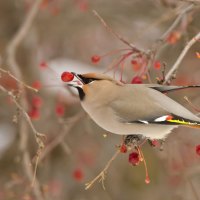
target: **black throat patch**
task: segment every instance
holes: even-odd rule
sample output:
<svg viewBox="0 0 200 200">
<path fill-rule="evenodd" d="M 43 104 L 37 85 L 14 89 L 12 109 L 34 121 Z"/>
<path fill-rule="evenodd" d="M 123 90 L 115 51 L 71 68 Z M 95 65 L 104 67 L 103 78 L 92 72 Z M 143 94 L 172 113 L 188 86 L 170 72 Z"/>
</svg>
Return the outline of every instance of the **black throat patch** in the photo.
<svg viewBox="0 0 200 200">
<path fill-rule="evenodd" d="M 83 101 L 85 97 L 85 94 L 82 88 L 78 87 L 76 87 L 78 91 L 80 100 Z"/>
</svg>

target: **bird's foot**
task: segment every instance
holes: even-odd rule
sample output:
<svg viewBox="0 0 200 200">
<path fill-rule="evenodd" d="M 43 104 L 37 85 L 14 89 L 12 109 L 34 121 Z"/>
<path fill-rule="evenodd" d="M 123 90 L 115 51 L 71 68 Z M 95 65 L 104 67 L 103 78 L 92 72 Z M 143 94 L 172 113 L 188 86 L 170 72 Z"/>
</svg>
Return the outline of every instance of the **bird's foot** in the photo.
<svg viewBox="0 0 200 200">
<path fill-rule="evenodd" d="M 139 135 L 127 135 L 124 140 L 124 144 L 128 146 L 132 145 L 137 146 L 138 146 L 138 145 L 142 139 L 143 138 Z"/>
</svg>

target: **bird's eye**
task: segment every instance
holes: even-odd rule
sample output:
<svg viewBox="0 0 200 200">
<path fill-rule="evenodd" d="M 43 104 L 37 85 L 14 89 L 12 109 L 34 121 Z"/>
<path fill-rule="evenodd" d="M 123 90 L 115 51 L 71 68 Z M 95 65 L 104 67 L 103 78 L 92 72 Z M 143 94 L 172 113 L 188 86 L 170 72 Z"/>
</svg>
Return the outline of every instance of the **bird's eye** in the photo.
<svg viewBox="0 0 200 200">
<path fill-rule="evenodd" d="M 90 78 L 89 80 L 88 78 L 88 83 L 91 83 L 97 79 L 94 79 Z"/>
<path fill-rule="evenodd" d="M 86 84 L 92 83 L 94 81 L 98 79 L 88 78 L 84 78 L 83 82 Z"/>
<path fill-rule="evenodd" d="M 84 77 L 81 75 L 79 75 L 79 77 L 84 84 L 88 84 L 94 82 L 92 81 L 100 80 L 98 79 L 92 78 L 88 78 Z"/>
</svg>

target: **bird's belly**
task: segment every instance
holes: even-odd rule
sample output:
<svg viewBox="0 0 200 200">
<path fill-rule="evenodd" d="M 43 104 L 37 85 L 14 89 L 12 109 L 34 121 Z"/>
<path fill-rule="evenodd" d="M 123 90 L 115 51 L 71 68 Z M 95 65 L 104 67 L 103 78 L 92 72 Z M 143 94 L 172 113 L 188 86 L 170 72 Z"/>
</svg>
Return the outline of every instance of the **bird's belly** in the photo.
<svg viewBox="0 0 200 200">
<path fill-rule="evenodd" d="M 86 107 L 82 106 L 90 116 L 96 123 L 98 125 L 102 128 L 110 132 L 121 135 L 127 135 L 140 134 L 146 137 L 153 139 L 160 139 L 164 138 L 170 133 L 172 129 L 176 128 L 178 126 L 165 125 L 147 124 L 131 123 L 126 123 L 122 122 L 118 119 L 116 117 L 112 110 L 106 109 L 95 109 L 95 112 L 92 111 Z"/>
</svg>

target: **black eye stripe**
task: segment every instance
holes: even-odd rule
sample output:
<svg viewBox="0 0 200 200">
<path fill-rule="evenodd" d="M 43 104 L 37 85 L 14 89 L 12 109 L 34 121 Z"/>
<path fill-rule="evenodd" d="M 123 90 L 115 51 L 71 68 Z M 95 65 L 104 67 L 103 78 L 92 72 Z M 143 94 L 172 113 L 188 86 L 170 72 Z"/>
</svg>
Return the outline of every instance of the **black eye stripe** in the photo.
<svg viewBox="0 0 200 200">
<path fill-rule="evenodd" d="M 82 80 L 84 84 L 88 84 L 94 81 L 99 80 L 101 79 L 92 78 L 88 78 L 81 76 L 83 75 L 78 75 L 81 80 Z"/>
</svg>

